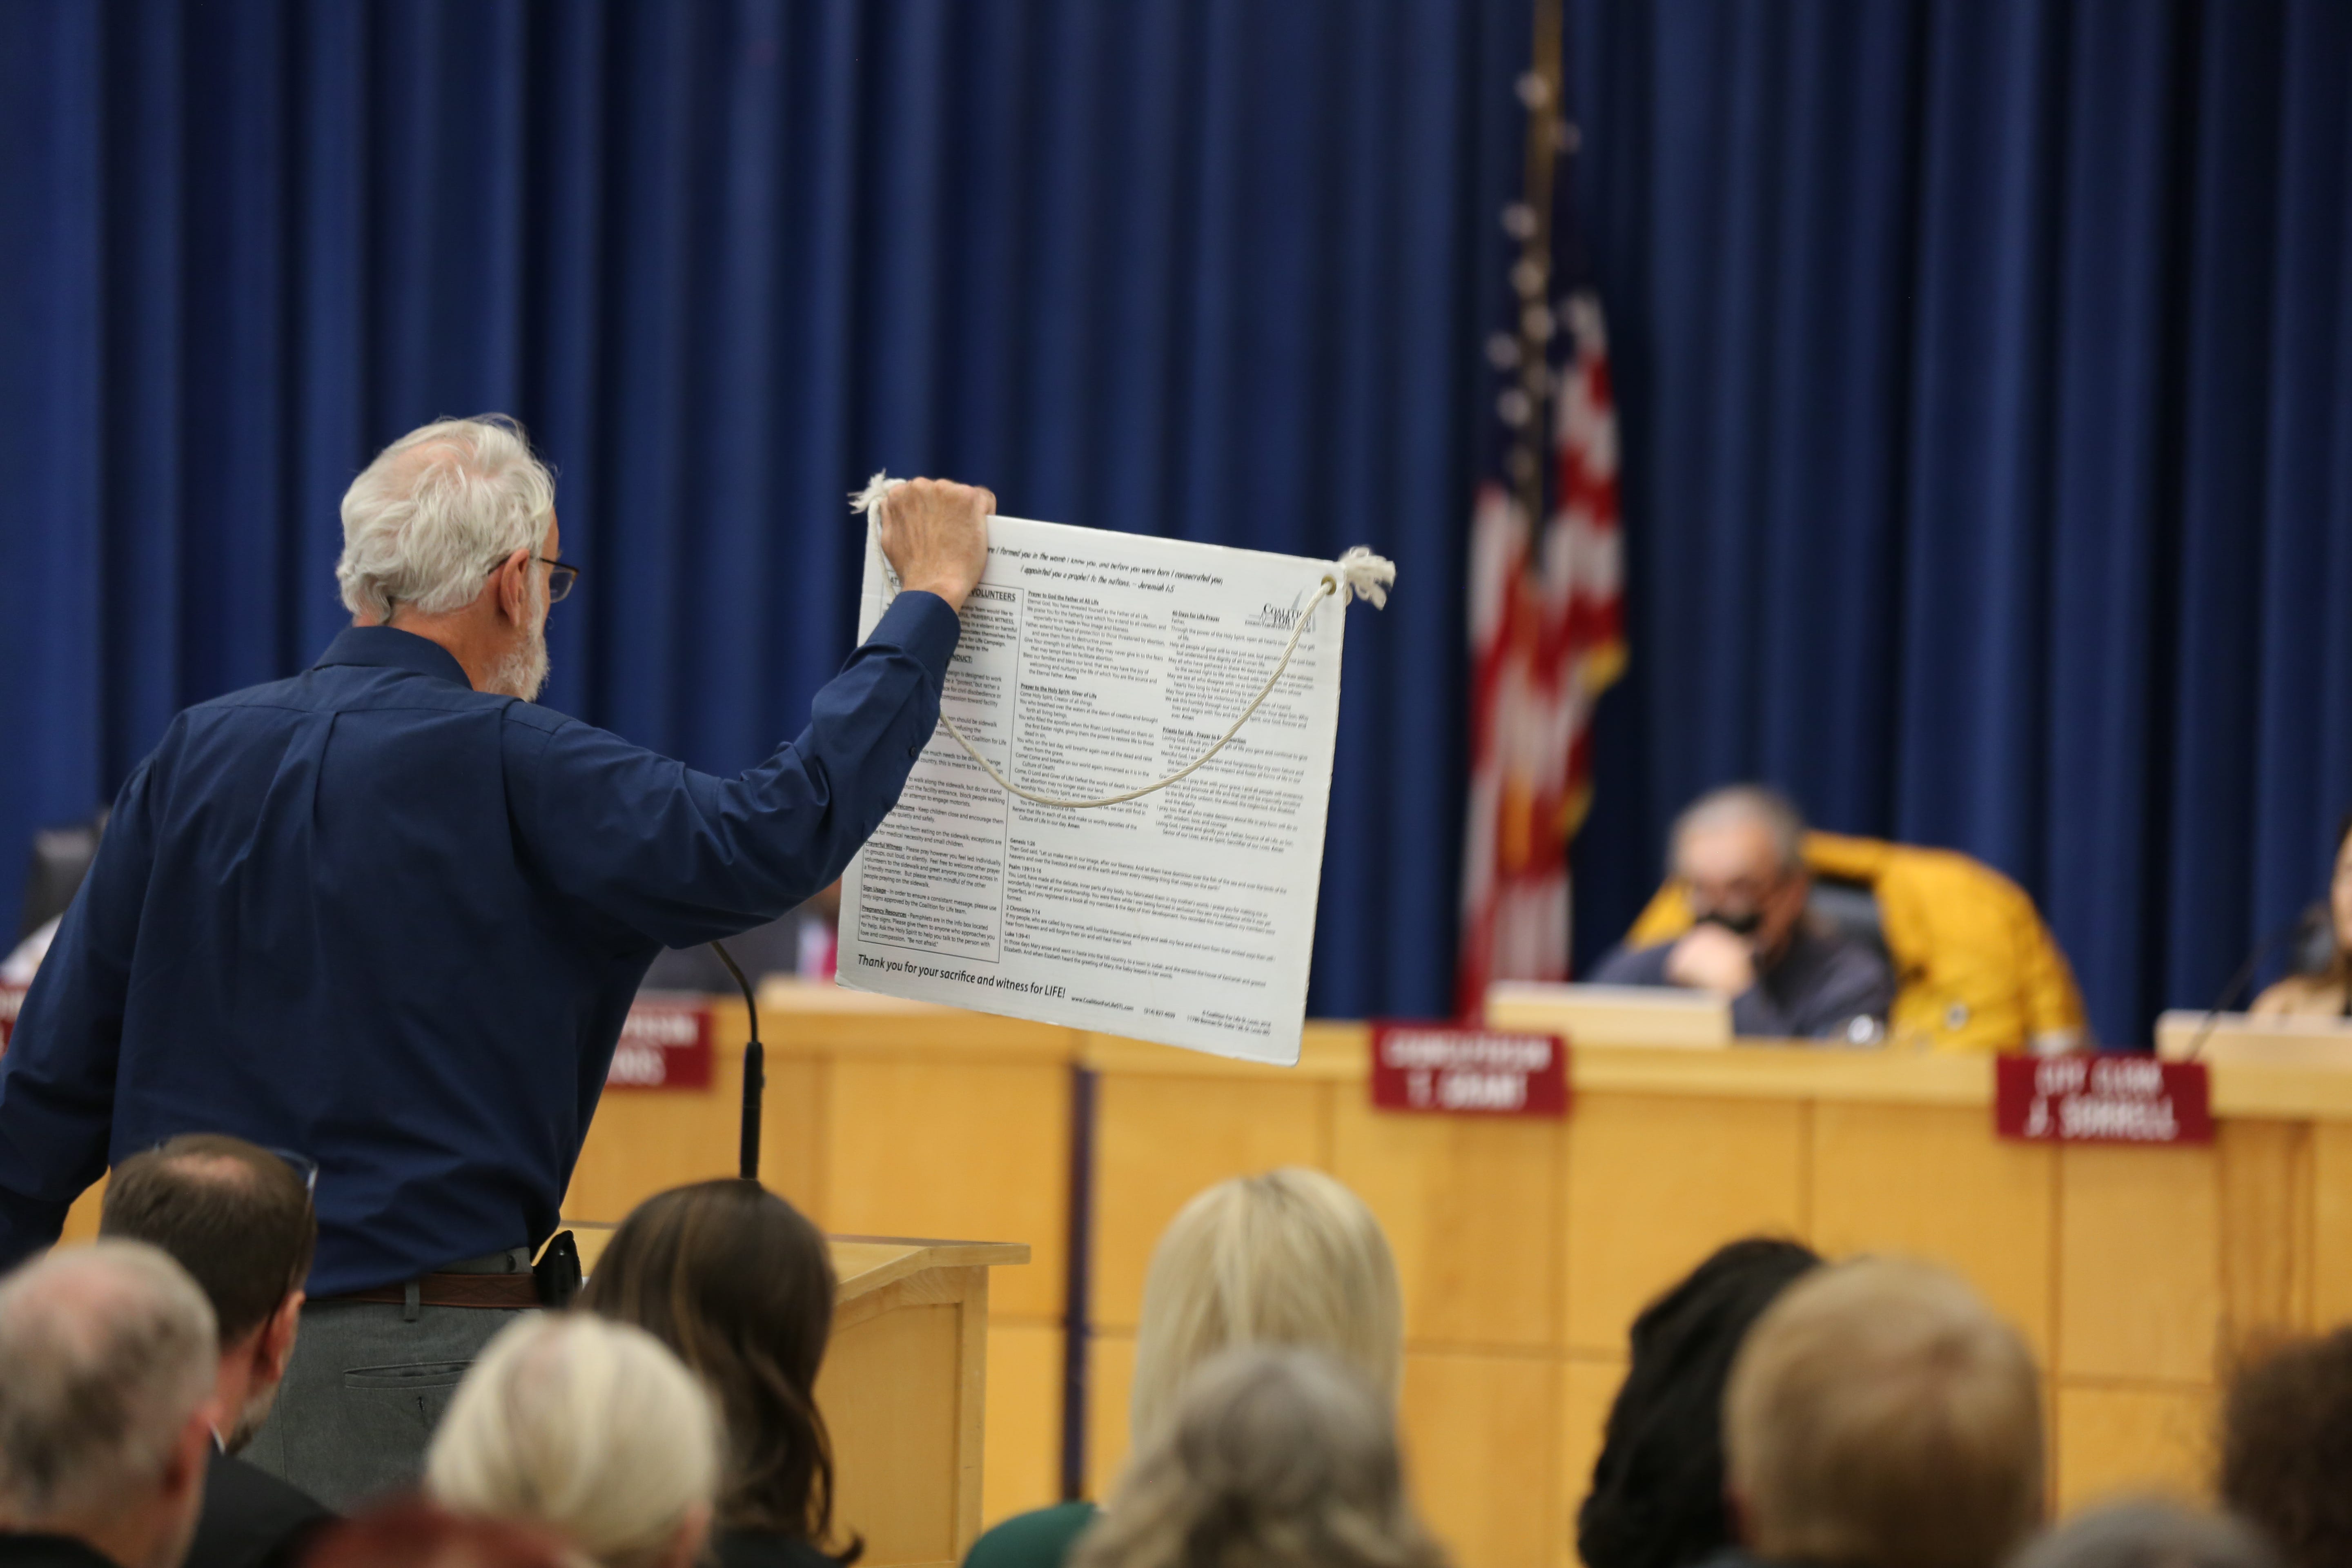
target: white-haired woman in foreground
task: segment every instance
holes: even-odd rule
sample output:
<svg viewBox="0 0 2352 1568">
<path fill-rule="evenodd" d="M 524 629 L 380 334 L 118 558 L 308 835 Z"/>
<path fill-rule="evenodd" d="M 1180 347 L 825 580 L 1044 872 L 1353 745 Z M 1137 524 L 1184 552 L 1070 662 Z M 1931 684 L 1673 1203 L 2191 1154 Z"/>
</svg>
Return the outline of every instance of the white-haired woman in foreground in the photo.
<svg viewBox="0 0 2352 1568">
<path fill-rule="evenodd" d="M 1192 1198 L 1164 1230 L 1153 1256 L 1141 1302 L 1129 1406 L 1131 1445 L 1139 1453 L 1154 1442 L 1195 1370 L 1222 1350 L 1241 1346 L 1295 1346 L 1325 1352 L 1361 1378 L 1384 1410 L 1393 1409 L 1403 1363 L 1402 1294 L 1393 1256 L 1380 1224 L 1360 1197 L 1327 1173 L 1300 1166 L 1218 1183 Z M 963 1568 L 1059 1568 L 1097 1511 L 1090 1503 L 1074 1501 L 1015 1516 L 982 1535 Z"/>
<path fill-rule="evenodd" d="M 1317 1351 L 1256 1348 L 1228 1351 L 1196 1370 L 1163 1426 L 1137 1457 L 1102 1518 L 1076 1543 L 1072 1568 L 1438 1568 L 1446 1561 L 1410 1505 L 1398 1451 L 1392 1403 L 1344 1364 Z"/>
<path fill-rule="evenodd" d="M 522 1318 L 493 1340 L 460 1385 L 427 1453 L 425 1490 L 434 1500 L 456 1511 L 537 1524 L 559 1535 L 597 1568 L 690 1568 L 705 1544 L 720 1470 L 719 1428 L 710 1396 L 671 1352 L 643 1330 L 587 1315 L 549 1313 Z"/>
</svg>

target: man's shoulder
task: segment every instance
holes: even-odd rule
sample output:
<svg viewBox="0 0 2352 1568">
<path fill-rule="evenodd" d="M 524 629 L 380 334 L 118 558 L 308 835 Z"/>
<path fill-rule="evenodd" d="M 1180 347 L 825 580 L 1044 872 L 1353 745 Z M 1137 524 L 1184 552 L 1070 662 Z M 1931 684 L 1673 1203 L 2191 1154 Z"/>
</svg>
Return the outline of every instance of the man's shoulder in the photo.
<svg viewBox="0 0 2352 1568">
<path fill-rule="evenodd" d="M 259 1568 L 287 1562 L 308 1533 L 333 1517 L 332 1511 L 300 1489 L 236 1456 L 215 1452 L 207 1472 L 203 1510 L 184 1568 Z"/>
</svg>

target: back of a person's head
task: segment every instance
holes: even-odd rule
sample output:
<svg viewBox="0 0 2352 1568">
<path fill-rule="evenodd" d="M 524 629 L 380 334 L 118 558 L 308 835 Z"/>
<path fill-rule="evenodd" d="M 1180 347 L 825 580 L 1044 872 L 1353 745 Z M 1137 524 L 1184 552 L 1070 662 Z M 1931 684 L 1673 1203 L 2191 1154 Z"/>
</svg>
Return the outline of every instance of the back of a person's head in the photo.
<svg viewBox="0 0 2352 1568">
<path fill-rule="evenodd" d="M 1194 1369 L 1160 1430 L 1137 1454 L 1102 1517 L 1076 1544 L 1071 1568 L 1438 1568 L 1445 1560 L 1411 1507 L 1399 1455 L 1392 1400 L 1340 1361 L 1313 1349 L 1254 1347 L 1227 1351 Z"/>
<path fill-rule="evenodd" d="M 1730 1489 L 1741 1509 L 1748 1547 L 1766 1560 L 1874 1568 L 1994 1568 L 2037 1526 L 2042 1511 L 2043 1457 L 2039 1386 L 2032 1356 L 2021 1339 L 1956 1275 L 1918 1263 L 1869 1258 L 1819 1269 L 1787 1289 L 1753 1326 L 1736 1358 L 1725 1397 L 1725 1443 Z"/>
<path fill-rule="evenodd" d="M 577 1568 L 561 1538 L 522 1524 L 451 1512 L 417 1498 L 400 1498 L 326 1526 L 312 1540 L 301 1558 L 301 1568 Z"/>
<path fill-rule="evenodd" d="M 2280 1568 L 2279 1560 L 2261 1536 L 2239 1521 L 2224 1516 L 2190 1512 L 2160 1501 L 2136 1501 L 2114 1505 L 2078 1517 L 2039 1539 L 2014 1561 L 2013 1568 Z"/>
<path fill-rule="evenodd" d="M 639 1205 L 614 1233 L 580 1301 L 588 1310 L 646 1329 L 679 1355 L 718 1397 L 729 1434 L 727 1472 L 717 1511 L 729 1528 L 781 1531 L 824 1543 L 831 1529 L 833 1458 L 814 1390 L 831 1325 L 837 1284 L 823 1234 L 788 1202 L 754 1182 L 727 1179 L 692 1184 L 658 1194 Z"/>
<path fill-rule="evenodd" d="M 644 1568 L 670 1560 L 708 1519 L 719 1478 L 719 1436 L 715 1409 L 701 1384 L 665 1346 L 641 1330 L 582 1312 L 523 1317 L 495 1337 L 460 1385 L 429 1447 L 425 1474 L 426 1493 L 449 1510 L 543 1527 L 604 1568 Z"/>
<path fill-rule="evenodd" d="M 2231 1378 L 2223 1404 L 2220 1489 L 2223 1502 L 2268 1535 L 2294 1568 L 2334 1568 L 2352 1561 L 2352 1327 L 2323 1336 L 2292 1341 L 2254 1357 Z"/>
<path fill-rule="evenodd" d="M 257 1146 L 224 1134 L 186 1134 L 115 1165 L 103 1198 L 100 1235 L 147 1243 L 172 1256 L 194 1279 L 214 1309 L 221 1344 L 232 1347 L 261 1328 L 304 1283 L 315 1247 L 317 1225 L 305 1182 L 283 1158 Z"/>
<path fill-rule="evenodd" d="M 1392 1254 L 1378 1221 L 1359 1197 L 1332 1177 L 1312 1169 L 1290 1167 L 1220 1184 L 1193 1197 L 1163 1232 L 1150 1263 L 1140 1314 L 1130 1406 L 1131 1426 L 1139 1447 L 1167 1411 L 1192 1368 L 1222 1350 L 1245 1344 L 1296 1345 L 1325 1351 L 1349 1364 L 1385 1399 L 1394 1401 L 1402 1377 L 1402 1294 Z"/>
<path fill-rule="evenodd" d="M 57 1250 L 23 1266 L 0 1281 L 0 1368 L 6 1368 L 5 1395 L 0 1398 L 0 1520 L 10 1530 L 103 1519 L 136 1509 L 160 1483 L 191 1423 L 207 1405 L 218 1371 L 212 1311 L 196 1286 L 172 1258 L 150 1247 L 129 1241 L 101 1241 L 86 1247 Z"/>
<path fill-rule="evenodd" d="M 1701 1562 L 1733 1542 L 1734 1531 L 1724 1501 L 1722 1405 L 1732 1362 L 1751 1325 L 1789 1286 L 1822 1262 L 1810 1248 L 1792 1241 L 1754 1237 L 1726 1244 L 1645 1309 L 1632 1326 L 1630 1366 L 1607 1419 L 1603 1446 L 1578 1520 L 1578 1552 L 1589 1568 L 1676 1568 Z"/>
</svg>

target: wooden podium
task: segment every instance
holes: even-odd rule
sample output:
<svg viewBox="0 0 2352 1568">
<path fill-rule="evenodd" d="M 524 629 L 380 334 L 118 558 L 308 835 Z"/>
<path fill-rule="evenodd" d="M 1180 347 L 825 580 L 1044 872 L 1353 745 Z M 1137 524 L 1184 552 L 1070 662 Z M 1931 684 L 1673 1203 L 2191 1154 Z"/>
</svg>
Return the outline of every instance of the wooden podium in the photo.
<svg viewBox="0 0 2352 1568">
<path fill-rule="evenodd" d="M 1028 1263 L 1031 1249 L 1024 1244 L 837 1236 L 828 1237 L 839 1284 L 834 1327 L 816 1389 L 835 1456 L 835 1538 L 863 1537 L 862 1568 L 952 1568 L 979 1534 L 990 1268 Z M 608 1226 L 580 1226 L 582 1250 L 590 1268 L 610 1234 Z"/>
</svg>

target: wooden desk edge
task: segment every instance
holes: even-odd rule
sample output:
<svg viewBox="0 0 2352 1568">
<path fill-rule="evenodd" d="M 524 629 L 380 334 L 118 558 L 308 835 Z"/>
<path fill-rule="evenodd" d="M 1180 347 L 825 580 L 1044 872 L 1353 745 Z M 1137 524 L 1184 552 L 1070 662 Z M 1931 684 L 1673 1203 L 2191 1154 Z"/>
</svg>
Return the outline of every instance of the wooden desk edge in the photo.
<svg viewBox="0 0 2352 1568">
<path fill-rule="evenodd" d="M 933 1269 L 1026 1265 L 1032 1259 L 1029 1244 L 842 1235 L 831 1235 L 826 1238 L 835 1250 L 837 1268 L 841 1247 L 888 1248 L 887 1254 L 856 1272 L 842 1272 L 837 1300 L 845 1302 L 870 1294 L 901 1279 Z"/>
</svg>

